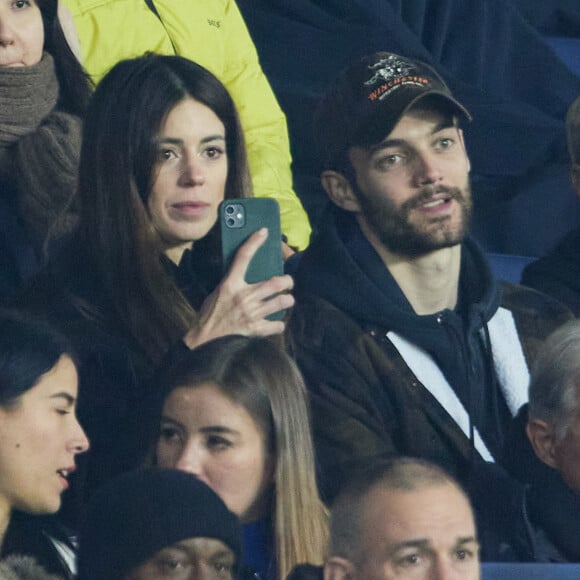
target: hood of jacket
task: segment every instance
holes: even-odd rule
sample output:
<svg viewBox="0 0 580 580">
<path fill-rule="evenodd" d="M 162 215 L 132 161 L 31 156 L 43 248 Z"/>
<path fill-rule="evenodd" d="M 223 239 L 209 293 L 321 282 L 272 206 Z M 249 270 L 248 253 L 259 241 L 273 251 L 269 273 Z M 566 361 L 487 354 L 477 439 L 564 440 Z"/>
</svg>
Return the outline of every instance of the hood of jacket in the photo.
<svg viewBox="0 0 580 580">
<path fill-rule="evenodd" d="M 441 327 L 439 313 L 422 316 L 416 314 L 396 282 L 374 249 L 362 233 L 353 215 L 345 212 L 334 206 L 329 206 L 323 216 L 318 233 L 301 259 L 296 276 L 297 293 L 304 292 L 318 295 L 349 315 L 363 325 L 384 327 L 396 332 L 430 351 L 429 344 L 435 344 L 440 339 Z M 455 311 L 464 313 L 462 317 L 474 330 L 489 320 L 498 308 L 500 298 L 497 283 L 481 250 L 471 238 L 467 238 L 462 245 L 459 303 Z"/>
</svg>

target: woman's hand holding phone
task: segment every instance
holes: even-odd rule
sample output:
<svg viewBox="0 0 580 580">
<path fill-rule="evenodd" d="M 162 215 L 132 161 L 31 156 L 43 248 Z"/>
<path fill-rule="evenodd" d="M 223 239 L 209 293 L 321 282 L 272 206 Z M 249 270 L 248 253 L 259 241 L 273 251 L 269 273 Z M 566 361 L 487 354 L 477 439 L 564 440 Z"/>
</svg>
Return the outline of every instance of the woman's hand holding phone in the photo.
<svg viewBox="0 0 580 580">
<path fill-rule="evenodd" d="M 266 317 L 276 312 L 290 308 L 294 303 L 294 298 L 289 292 L 293 286 L 293 281 L 290 275 L 276 276 L 267 280 L 253 284 L 245 283 L 245 275 L 252 258 L 268 237 L 268 229 L 262 228 L 252 234 L 238 250 L 227 274 L 217 288 L 204 302 L 200 310 L 197 324 L 184 336 L 184 342 L 190 349 L 220 336 L 235 334 L 250 336 L 267 336 L 283 333 L 285 325 L 282 320 L 270 320 Z"/>
</svg>

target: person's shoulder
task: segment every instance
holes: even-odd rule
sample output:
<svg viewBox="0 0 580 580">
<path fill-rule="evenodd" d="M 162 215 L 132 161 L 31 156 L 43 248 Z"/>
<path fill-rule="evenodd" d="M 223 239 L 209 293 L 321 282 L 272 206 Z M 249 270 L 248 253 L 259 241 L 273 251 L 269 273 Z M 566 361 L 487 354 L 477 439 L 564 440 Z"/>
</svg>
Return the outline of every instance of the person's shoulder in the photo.
<svg viewBox="0 0 580 580">
<path fill-rule="evenodd" d="M 90 288 L 95 291 L 94 283 L 90 275 L 93 270 L 89 265 L 76 238 L 72 237 L 63 242 L 55 249 L 50 258 L 38 272 L 29 280 L 20 293 L 16 300 L 15 306 L 40 314 L 54 312 L 58 317 L 70 313 L 70 302 L 67 296 L 80 286 Z"/>
<path fill-rule="evenodd" d="M 333 344 L 340 348 L 343 343 L 351 343 L 354 337 L 365 333 L 357 321 L 339 308 L 325 299 L 310 292 L 302 292 L 296 296 L 296 301 L 289 320 L 288 331 L 293 341 L 303 346 L 309 344 L 321 347 Z"/>
<path fill-rule="evenodd" d="M 24 579 L 31 580 L 62 580 L 62 577 L 50 574 L 30 556 L 16 555 L 12 555 L 0 561 L 0 580 L 20 580 Z"/>
<path fill-rule="evenodd" d="M 522 273 L 522 284 L 554 297 L 570 308 L 576 316 L 580 316 L 580 230 L 574 230 L 560 242 L 556 248 L 546 255 L 529 264 Z"/>
<path fill-rule="evenodd" d="M 502 283 L 502 298 L 500 306 L 510 311 L 514 319 L 519 337 L 527 359 L 531 361 L 535 359 L 538 350 L 549 335 L 566 322 L 574 319 L 574 315 L 571 310 L 556 299 L 530 288 L 524 286 L 507 283 Z"/>
<path fill-rule="evenodd" d="M 570 309 L 557 299 L 532 288 L 519 284 L 515 284 L 507 282 L 501 282 L 502 290 L 502 295 L 501 306 L 521 315 L 528 315 L 543 318 L 565 321 L 574 317 Z"/>
<path fill-rule="evenodd" d="M 61 0 L 63 5 L 73 17 L 77 15 L 89 13 L 98 8 L 105 7 L 114 7 L 131 2 L 135 5 L 139 4 L 139 0 Z"/>
<path fill-rule="evenodd" d="M 63 554 L 74 557 L 75 549 L 72 533 L 59 522 L 54 515 L 32 515 L 21 512 L 15 511 L 12 516 L 5 539 L 2 552 L 6 558 L 3 563 L 12 563 L 13 569 L 20 572 L 17 578 L 43 579 L 56 580 L 56 578 L 72 578 L 71 566 Z M 58 576 L 49 576 L 46 570 L 52 574 L 58 574 Z M 25 555 L 27 559 L 18 559 Z M 29 571 L 29 575 L 25 575 L 25 571 Z M 5 578 L 0 574 L 0 580 Z"/>
<path fill-rule="evenodd" d="M 566 234 L 557 244 L 552 250 L 526 266 L 523 273 L 523 278 L 538 275 L 550 275 L 557 278 L 567 274 L 563 271 L 571 268 L 576 269 L 580 266 L 580 228 L 575 228 Z"/>
</svg>

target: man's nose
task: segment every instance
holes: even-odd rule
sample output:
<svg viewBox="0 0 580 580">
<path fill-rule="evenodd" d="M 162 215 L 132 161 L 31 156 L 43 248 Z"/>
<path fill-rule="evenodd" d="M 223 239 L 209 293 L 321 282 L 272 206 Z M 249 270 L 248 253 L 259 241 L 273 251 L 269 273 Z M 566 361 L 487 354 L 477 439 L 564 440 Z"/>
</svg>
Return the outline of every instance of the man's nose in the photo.
<svg viewBox="0 0 580 580">
<path fill-rule="evenodd" d="M 415 163 L 416 167 L 416 175 L 420 185 L 433 184 L 441 181 L 443 174 L 440 166 L 440 162 L 434 154 L 429 152 L 425 152 L 417 155 Z"/>
<path fill-rule="evenodd" d="M 458 573 L 452 561 L 445 557 L 435 559 L 433 563 L 432 573 L 429 578 L 432 580 L 459 580 L 465 577 L 463 574 Z"/>
</svg>

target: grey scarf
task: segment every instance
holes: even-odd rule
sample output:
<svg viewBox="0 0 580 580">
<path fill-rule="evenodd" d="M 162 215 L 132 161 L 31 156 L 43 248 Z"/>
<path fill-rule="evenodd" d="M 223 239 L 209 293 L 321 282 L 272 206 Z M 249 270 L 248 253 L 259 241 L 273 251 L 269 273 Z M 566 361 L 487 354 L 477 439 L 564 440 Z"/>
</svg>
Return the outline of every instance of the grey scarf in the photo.
<svg viewBox="0 0 580 580">
<path fill-rule="evenodd" d="M 56 106 L 59 94 L 53 59 L 50 54 L 44 53 L 43 57 L 39 63 L 28 67 L 18 67 L 0 68 L 0 149 L 5 149 L 17 141 L 24 135 L 35 130 L 41 122 Z"/>
<path fill-rule="evenodd" d="M 79 118 L 58 109 L 59 88 L 53 58 L 45 52 L 39 63 L 30 67 L 0 68 L 0 178 L 12 196 L 16 196 L 16 204 L 22 218 L 40 246 L 50 237 L 57 238 L 71 230 L 76 221 L 76 211 L 75 194 L 81 138 L 81 122 Z"/>
</svg>

